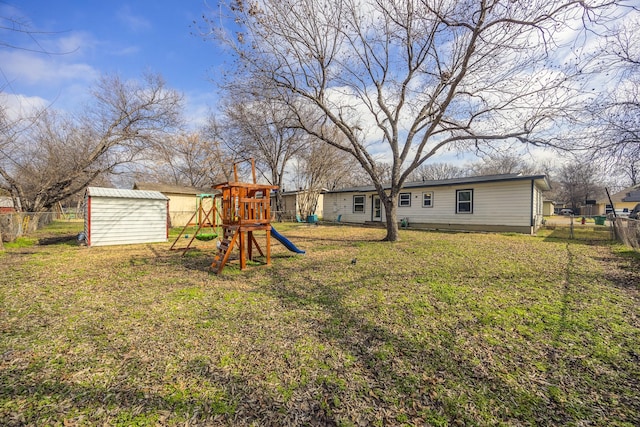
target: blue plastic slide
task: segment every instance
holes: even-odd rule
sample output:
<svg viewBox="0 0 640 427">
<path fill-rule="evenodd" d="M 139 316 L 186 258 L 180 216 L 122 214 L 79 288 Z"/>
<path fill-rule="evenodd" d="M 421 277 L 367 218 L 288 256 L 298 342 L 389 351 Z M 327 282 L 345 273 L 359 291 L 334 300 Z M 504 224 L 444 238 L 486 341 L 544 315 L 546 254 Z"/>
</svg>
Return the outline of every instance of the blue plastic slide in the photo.
<svg viewBox="0 0 640 427">
<path fill-rule="evenodd" d="M 301 254 L 305 254 L 305 251 L 301 250 L 295 246 L 292 242 L 285 237 L 279 233 L 277 232 L 275 228 L 271 227 L 271 236 L 273 237 L 286 247 L 289 250 L 296 253 Z"/>
</svg>

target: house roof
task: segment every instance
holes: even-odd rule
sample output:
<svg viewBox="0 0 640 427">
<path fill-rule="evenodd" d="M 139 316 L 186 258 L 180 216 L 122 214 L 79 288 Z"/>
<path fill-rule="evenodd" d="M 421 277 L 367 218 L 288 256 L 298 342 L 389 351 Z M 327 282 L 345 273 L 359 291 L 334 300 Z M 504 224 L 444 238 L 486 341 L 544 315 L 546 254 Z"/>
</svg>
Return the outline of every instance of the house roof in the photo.
<svg viewBox="0 0 640 427">
<path fill-rule="evenodd" d="M 155 183 L 147 183 L 142 182 L 138 183 L 134 183 L 133 190 L 142 190 L 157 191 L 165 194 L 169 193 L 176 194 L 195 195 L 203 193 L 210 193 L 213 191 L 210 189 L 205 190 L 203 189 L 198 189 L 194 187 L 171 185 L 167 184 Z"/>
<path fill-rule="evenodd" d="M 11 197 L 0 197 L 0 208 L 13 208 L 14 206 L 13 201 Z"/>
<path fill-rule="evenodd" d="M 640 184 L 638 184 L 627 188 L 617 193 L 611 195 L 611 199 L 613 203 L 626 202 L 640 202 Z M 598 204 L 609 204 L 609 199 L 606 197 L 597 201 Z"/>
<path fill-rule="evenodd" d="M 500 174 L 498 175 L 488 175 L 438 180 L 431 180 L 408 182 L 402 187 L 405 189 L 431 187 L 473 184 L 478 183 L 525 180 L 529 181 L 534 180 L 545 191 L 551 189 L 550 183 L 545 175 L 532 175 L 510 174 Z M 373 185 L 368 186 L 363 186 L 332 190 L 328 193 L 357 192 L 367 192 L 376 191 Z M 390 185 L 386 184 L 384 189 L 389 189 Z"/>
<path fill-rule="evenodd" d="M 139 190 L 117 189 L 113 188 L 93 187 L 87 187 L 85 195 L 92 197 L 126 198 L 139 199 L 168 200 L 166 196 L 157 191 Z"/>
</svg>

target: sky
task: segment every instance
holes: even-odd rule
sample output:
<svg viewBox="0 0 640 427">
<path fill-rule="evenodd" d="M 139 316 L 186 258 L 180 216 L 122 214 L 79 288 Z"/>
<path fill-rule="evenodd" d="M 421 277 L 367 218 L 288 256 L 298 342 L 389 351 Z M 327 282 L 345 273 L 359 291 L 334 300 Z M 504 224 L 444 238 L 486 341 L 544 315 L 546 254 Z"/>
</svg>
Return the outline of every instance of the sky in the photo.
<svg viewBox="0 0 640 427">
<path fill-rule="evenodd" d="M 216 81 L 229 66 L 229 59 L 214 41 L 204 39 L 199 31 L 203 24 L 202 15 L 213 16 L 219 0 L 34 0 L 0 0 L 0 101 L 14 110 L 46 106 L 69 111 L 77 111 L 89 98 L 89 90 L 101 74 L 118 73 L 123 79 L 138 78 L 145 72 L 159 73 L 166 79 L 167 86 L 184 93 L 186 102 L 185 116 L 193 127 L 203 123 L 216 104 Z M 468 161 L 457 153 L 444 151 L 434 161 L 456 163 Z M 6 18 L 21 24 L 19 29 L 32 32 L 8 31 L 5 27 L 12 25 Z M 538 159 L 554 157 L 551 152 L 532 149 Z"/>
<path fill-rule="evenodd" d="M 45 105 L 52 105 L 54 109 L 73 110 L 79 108 L 88 97 L 88 91 L 102 73 L 117 73 L 123 78 L 138 78 L 145 72 L 159 73 L 164 77 L 169 87 L 184 93 L 187 106 L 186 116 L 195 124 L 203 120 L 214 105 L 216 87 L 213 81 L 223 70 L 226 59 L 213 41 L 205 41 L 199 33 L 203 14 L 211 15 L 211 9 L 216 7 L 217 0 L 140 0 L 132 1 L 110 0 L 0 0 L 0 27 L 6 27 L 13 24 L 3 19 L 10 18 L 32 34 L 0 28 L 0 91 L 4 94 L 3 101 L 14 108 Z"/>
</svg>

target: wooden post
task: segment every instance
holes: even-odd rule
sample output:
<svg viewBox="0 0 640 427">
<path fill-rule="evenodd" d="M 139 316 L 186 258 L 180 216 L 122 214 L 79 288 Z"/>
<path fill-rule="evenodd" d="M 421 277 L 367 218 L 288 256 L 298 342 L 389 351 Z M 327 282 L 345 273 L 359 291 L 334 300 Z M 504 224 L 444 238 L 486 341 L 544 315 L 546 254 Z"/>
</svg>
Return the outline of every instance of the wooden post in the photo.
<svg viewBox="0 0 640 427">
<path fill-rule="evenodd" d="M 268 226 L 267 230 L 266 231 L 266 263 L 267 265 L 271 265 L 270 254 L 271 256 L 271 239 L 270 241 L 271 235 L 271 226 Z"/>
<path fill-rule="evenodd" d="M 239 239 L 240 261 L 240 267 L 243 271 L 246 267 L 246 249 L 245 247 L 246 243 L 245 232 L 243 232 L 241 227 L 238 232 L 239 234 Z"/>
</svg>

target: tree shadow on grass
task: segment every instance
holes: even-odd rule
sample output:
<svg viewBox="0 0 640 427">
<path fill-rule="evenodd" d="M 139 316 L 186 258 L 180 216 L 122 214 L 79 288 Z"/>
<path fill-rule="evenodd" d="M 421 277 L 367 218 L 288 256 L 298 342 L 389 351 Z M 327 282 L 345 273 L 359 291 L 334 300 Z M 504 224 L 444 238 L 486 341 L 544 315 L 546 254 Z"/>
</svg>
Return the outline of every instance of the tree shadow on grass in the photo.
<svg viewBox="0 0 640 427">
<path fill-rule="evenodd" d="M 38 246 L 60 245 L 75 246 L 79 246 L 78 235 L 74 234 L 72 235 L 67 235 L 47 237 L 43 237 L 38 239 Z"/>
<path fill-rule="evenodd" d="M 530 390 L 518 389 L 484 368 L 481 363 L 460 347 L 461 343 L 472 335 L 480 332 L 477 324 L 461 317 L 454 323 L 425 327 L 422 335 L 377 320 L 374 316 L 363 316 L 360 310 L 346 303 L 348 295 L 357 287 L 375 282 L 380 278 L 374 273 L 363 273 L 351 282 L 329 286 L 307 274 L 303 287 L 275 282 L 263 288 L 266 293 L 278 299 L 284 308 L 298 310 L 310 307 L 320 307 L 327 317 L 317 325 L 317 340 L 329 348 L 336 345 L 346 354 L 354 358 L 359 370 L 361 384 L 347 373 L 342 379 L 351 390 L 327 387 L 324 392 L 327 396 L 324 401 L 325 414 L 329 419 L 341 410 L 341 402 L 348 401 L 350 406 L 360 410 L 346 414 L 354 418 L 358 411 L 366 423 L 398 424 L 403 419 L 413 423 L 461 425 L 474 425 L 499 422 L 515 423 L 564 422 L 568 419 L 562 410 L 549 413 L 547 403 Z M 387 278 L 392 283 L 401 283 L 404 277 Z M 332 374 L 339 377 L 344 373 L 339 370 Z M 501 402 L 516 402 L 515 405 L 502 405 Z M 335 423 L 345 421 L 333 417 Z M 371 308 L 384 309 L 384 301 L 381 306 Z"/>
<path fill-rule="evenodd" d="M 26 369 L 2 369 L 0 375 L 0 424 L 4 426 L 45 425 L 50 423 L 57 425 L 76 425 L 75 420 L 81 425 L 148 425 L 182 424 L 186 422 L 192 425 L 231 424 L 235 410 L 232 396 L 223 393 L 215 398 L 195 398 L 189 395 L 170 391 L 163 395 L 128 384 L 125 377 L 119 383 L 103 386 L 83 385 L 59 378 L 46 377 L 37 371 Z"/>
</svg>

